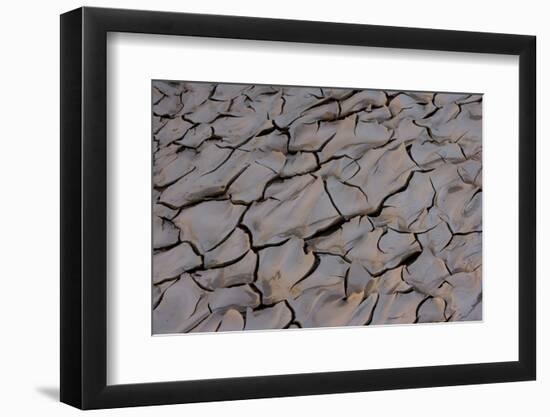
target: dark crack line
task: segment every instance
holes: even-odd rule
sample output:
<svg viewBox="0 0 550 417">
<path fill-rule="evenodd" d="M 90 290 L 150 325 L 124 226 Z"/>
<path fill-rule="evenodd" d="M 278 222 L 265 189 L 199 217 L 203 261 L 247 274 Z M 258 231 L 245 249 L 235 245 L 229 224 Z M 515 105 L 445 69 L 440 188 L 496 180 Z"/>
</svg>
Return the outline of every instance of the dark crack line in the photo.
<svg viewBox="0 0 550 417">
<path fill-rule="evenodd" d="M 211 293 L 215 291 L 203 285 L 198 281 L 197 280 L 194 274 L 189 274 L 190 277 L 197 286 L 202 290 L 208 293 Z"/>
<path fill-rule="evenodd" d="M 263 164 L 259 161 L 254 161 L 254 163 L 267 169 L 272 172 L 276 175 L 279 173 L 272 168 L 268 166 Z"/>
<path fill-rule="evenodd" d="M 383 237 L 388 233 L 388 228 L 383 228 L 382 232 L 378 238 L 376 244 L 377 249 L 382 253 L 386 254 L 386 253 L 380 246 L 380 242 Z"/>
<path fill-rule="evenodd" d="M 217 170 L 227 162 L 231 157 L 235 151 L 235 149 L 231 149 L 229 153 L 226 158 L 222 161 L 215 167 L 209 171 L 206 172 L 200 175 L 203 177 Z"/>
<path fill-rule="evenodd" d="M 154 310 L 159 306 L 162 301 L 167 290 L 173 285 L 180 279 L 180 276 L 175 277 L 177 278 L 167 279 L 157 283 L 153 283 L 153 287 L 160 287 L 160 285 L 166 283 L 170 281 L 172 281 L 170 285 L 163 290 L 162 291 L 156 303 L 153 299 L 153 304 L 152 309 Z"/>
<path fill-rule="evenodd" d="M 184 178 L 196 170 L 196 167 L 193 167 L 192 169 L 174 180 L 171 181 L 162 185 L 163 186 L 155 186 L 156 190 L 157 189 L 161 187 L 164 189 L 168 188 L 169 187 L 174 184 L 180 180 Z"/>
<path fill-rule="evenodd" d="M 422 306 L 428 299 L 433 298 L 432 296 L 428 296 L 421 300 L 420 302 L 416 308 L 415 315 L 415 321 L 414 319 L 413 323 L 418 323 L 419 319 L 419 313 L 420 309 Z"/>
<path fill-rule="evenodd" d="M 328 189 L 327 183 L 325 179 L 322 179 L 324 189 L 334 209 L 335 209 L 339 216 L 343 217 L 342 213 L 341 212 L 337 206 L 330 193 Z"/>
<path fill-rule="evenodd" d="M 313 252 L 315 258 L 313 263 L 309 270 L 304 274 L 304 276 L 299 279 L 291 286 L 290 290 L 294 289 L 297 285 L 305 280 L 309 277 L 316 271 L 319 266 L 321 261 L 318 255 Z"/>
<path fill-rule="evenodd" d="M 367 326 L 371 324 L 373 320 L 375 313 L 375 311 L 378 305 L 380 297 L 379 293 L 375 293 L 377 294 L 374 305 L 373 306 L 371 311 L 370 316 L 364 325 Z"/>
<path fill-rule="evenodd" d="M 351 183 L 349 183 L 346 181 L 345 181 L 341 183 L 344 184 L 348 186 L 359 190 L 364 196 L 367 202 L 369 201 L 368 196 L 364 190 L 359 186 Z"/>
<path fill-rule="evenodd" d="M 391 197 L 404 191 L 407 189 L 413 177 L 416 172 L 422 172 L 420 171 L 416 171 L 412 170 L 409 174 L 403 185 L 394 191 L 386 195 L 379 204 L 377 208 L 368 215 L 371 217 L 379 217 L 384 207 L 384 203 Z"/>
</svg>

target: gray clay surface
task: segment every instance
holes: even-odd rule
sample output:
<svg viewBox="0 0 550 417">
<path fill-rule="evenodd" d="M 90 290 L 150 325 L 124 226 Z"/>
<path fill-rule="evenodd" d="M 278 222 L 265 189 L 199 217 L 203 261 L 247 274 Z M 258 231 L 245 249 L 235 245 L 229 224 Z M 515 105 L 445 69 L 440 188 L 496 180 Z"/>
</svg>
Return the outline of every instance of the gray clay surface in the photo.
<svg viewBox="0 0 550 417">
<path fill-rule="evenodd" d="M 152 87 L 153 111 L 153 334 L 396 324 L 481 320 L 482 210 L 482 95 L 189 82 L 154 81 Z"/>
</svg>

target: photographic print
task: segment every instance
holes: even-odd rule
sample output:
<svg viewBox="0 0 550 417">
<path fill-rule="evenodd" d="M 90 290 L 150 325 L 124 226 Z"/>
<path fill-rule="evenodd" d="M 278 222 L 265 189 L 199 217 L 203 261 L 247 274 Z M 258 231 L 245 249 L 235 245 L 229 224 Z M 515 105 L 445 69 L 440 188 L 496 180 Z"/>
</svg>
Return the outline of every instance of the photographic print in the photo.
<svg viewBox="0 0 550 417">
<path fill-rule="evenodd" d="M 153 80 L 152 89 L 152 334 L 163 334 L 473 321 L 482 319 L 482 94 L 434 92 Z"/>
</svg>

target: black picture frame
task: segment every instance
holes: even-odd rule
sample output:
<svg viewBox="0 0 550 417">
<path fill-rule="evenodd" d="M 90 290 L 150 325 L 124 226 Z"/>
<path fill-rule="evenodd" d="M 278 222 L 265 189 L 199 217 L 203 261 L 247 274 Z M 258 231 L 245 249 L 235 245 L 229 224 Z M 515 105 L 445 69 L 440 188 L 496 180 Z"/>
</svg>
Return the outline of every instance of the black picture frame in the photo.
<svg viewBox="0 0 550 417">
<path fill-rule="evenodd" d="M 536 63 L 536 38 L 532 36 L 288 20 L 95 8 L 84 7 L 61 15 L 61 372 L 61 401 L 82 409 L 88 409 L 290 396 L 532 380 L 536 378 Z M 519 356 L 518 361 L 489 363 L 266 376 L 120 385 L 107 386 L 107 180 L 106 41 L 108 32 L 121 32 L 277 41 L 515 55 L 519 57 Z"/>
</svg>

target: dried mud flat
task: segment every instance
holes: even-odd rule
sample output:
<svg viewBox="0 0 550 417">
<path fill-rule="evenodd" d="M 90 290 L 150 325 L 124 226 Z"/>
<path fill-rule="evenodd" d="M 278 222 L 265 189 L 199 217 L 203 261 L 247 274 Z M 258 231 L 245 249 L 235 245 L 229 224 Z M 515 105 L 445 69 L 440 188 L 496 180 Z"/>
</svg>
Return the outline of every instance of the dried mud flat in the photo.
<svg viewBox="0 0 550 417">
<path fill-rule="evenodd" d="M 482 183 L 481 95 L 185 82 L 154 81 L 152 86 L 153 108 L 153 333 L 203 332 L 481 320 Z"/>
</svg>

